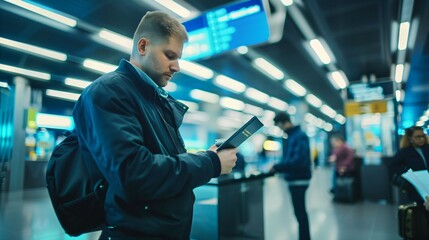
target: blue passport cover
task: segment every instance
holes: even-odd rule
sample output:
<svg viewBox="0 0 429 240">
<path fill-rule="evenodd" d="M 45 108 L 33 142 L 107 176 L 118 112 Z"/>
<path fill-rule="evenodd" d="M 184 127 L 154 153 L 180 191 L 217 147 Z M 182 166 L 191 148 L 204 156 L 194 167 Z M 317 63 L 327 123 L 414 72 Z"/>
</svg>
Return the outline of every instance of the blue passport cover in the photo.
<svg viewBox="0 0 429 240">
<path fill-rule="evenodd" d="M 263 124 L 256 116 L 253 116 L 252 118 L 241 127 L 232 135 L 217 148 L 217 151 L 224 149 L 232 148 L 236 148 L 242 143 L 246 140 L 264 125 Z"/>
</svg>

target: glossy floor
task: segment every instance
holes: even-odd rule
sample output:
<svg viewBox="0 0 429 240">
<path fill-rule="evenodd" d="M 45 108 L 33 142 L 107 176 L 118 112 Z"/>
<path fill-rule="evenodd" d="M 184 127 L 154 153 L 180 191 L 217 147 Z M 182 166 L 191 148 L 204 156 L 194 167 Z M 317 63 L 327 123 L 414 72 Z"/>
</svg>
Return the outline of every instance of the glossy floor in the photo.
<svg viewBox="0 0 429 240">
<path fill-rule="evenodd" d="M 307 207 L 310 220 L 311 234 L 313 240 L 399 240 L 397 226 L 396 205 L 363 201 L 353 204 L 342 204 L 332 202 L 332 195 L 328 192 L 330 180 L 330 169 L 315 169 L 307 195 Z M 98 238 L 99 233 L 93 233 L 71 238 L 65 235 L 56 219 L 45 189 L 36 189 L 20 192 L 2 193 L 0 204 L 0 239 L 9 240 L 64 240 L 68 239 L 79 240 L 93 240 Z M 289 194 L 286 183 L 279 177 L 272 177 L 265 180 L 264 193 L 264 214 L 265 240 L 297 240 L 297 224 L 294 217 Z"/>
</svg>

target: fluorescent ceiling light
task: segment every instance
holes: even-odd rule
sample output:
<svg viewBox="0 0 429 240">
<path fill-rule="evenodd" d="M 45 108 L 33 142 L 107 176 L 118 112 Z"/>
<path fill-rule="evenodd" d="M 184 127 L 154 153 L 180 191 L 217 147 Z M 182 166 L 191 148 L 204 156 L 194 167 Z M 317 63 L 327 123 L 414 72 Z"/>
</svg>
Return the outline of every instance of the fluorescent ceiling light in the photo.
<svg viewBox="0 0 429 240">
<path fill-rule="evenodd" d="M 328 75 L 328 79 L 330 80 L 332 85 L 337 89 L 343 89 L 347 87 L 349 83 L 349 82 L 346 76 L 343 71 L 339 70 L 331 72 Z"/>
<path fill-rule="evenodd" d="M 227 97 L 221 97 L 219 103 L 222 107 L 234 110 L 240 111 L 244 110 L 245 106 L 244 102 L 241 101 L 233 98 Z"/>
<path fill-rule="evenodd" d="M 325 123 L 325 121 L 319 118 L 316 118 L 314 124 L 319 128 L 323 128 L 323 127 Z"/>
<path fill-rule="evenodd" d="M 402 102 L 404 98 L 403 99 L 404 93 L 403 95 L 403 90 L 396 90 L 395 93 L 396 101 L 398 102 Z"/>
<path fill-rule="evenodd" d="M 89 69 L 94 70 L 98 72 L 105 73 L 113 71 L 117 68 L 117 66 L 99 61 L 91 59 L 85 59 L 83 63 L 83 66 Z"/>
<path fill-rule="evenodd" d="M 86 88 L 86 87 L 92 83 L 91 81 L 82 80 L 80 79 L 70 78 L 66 78 L 64 81 L 65 84 L 67 85 L 76 87 L 82 89 Z"/>
<path fill-rule="evenodd" d="M 187 107 L 188 105 L 189 111 L 198 111 L 199 107 L 198 103 L 193 102 L 189 101 L 182 100 L 178 99 L 178 101 L 186 105 Z"/>
<path fill-rule="evenodd" d="M 287 110 L 287 112 L 289 115 L 293 115 L 296 114 L 297 109 L 296 108 L 295 106 L 289 106 Z"/>
<path fill-rule="evenodd" d="M 25 69 L 11 66 L 2 64 L 0 64 L 0 70 L 2 70 L 8 72 L 24 75 L 29 77 L 34 78 L 45 80 L 49 80 L 51 79 L 51 75 L 47 73 L 30 70 Z"/>
<path fill-rule="evenodd" d="M 313 39 L 309 41 L 309 43 L 310 45 L 319 58 L 323 64 L 329 64 L 331 61 L 331 59 L 328 53 L 323 46 L 320 40 L 318 39 Z"/>
<path fill-rule="evenodd" d="M 284 86 L 292 93 L 295 95 L 300 97 L 305 95 L 307 92 L 305 88 L 292 79 L 289 79 L 284 82 Z"/>
<path fill-rule="evenodd" d="M 267 103 L 269 101 L 270 97 L 269 95 L 262 92 L 256 89 L 252 88 L 248 88 L 245 92 L 245 95 L 250 98 L 258 102 L 265 103 Z"/>
<path fill-rule="evenodd" d="M 51 97 L 58 98 L 70 101 L 77 101 L 80 96 L 80 94 L 68 92 L 55 90 L 49 89 L 46 90 L 46 95 Z"/>
<path fill-rule="evenodd" d="M 419 120 L 425 122 L 429 120 L 429 117 L 424 115 L 422 116 L 421 116 Z"/>
<path fill-rule="evenodd" d="M 173 92 L 177 90 L 177 84 L 173 83 L 175 82 L 168 81 L 168 84 L 164 87 L 164 91 L 165 90 L 168 92 Z"/>
<path fill-rule="evenodd" d="M 309 113 L 305 113 L 307 114 L 304 114 L 304 120 L 308 122 L 309 123 L 313 123 L 313 120 L 314 122 L 316 118 L 313 114 Z"/>
<path fill-rule="evenodd" d="M 326 123 L 326 121 L 323 125 L 323 129 L 328 132 L 329 132 L 333 130 L 333 125 L 329 123 Z"/>
<path fill-rule="evenodd" d="M 414 18 L 411 23 L 410 26 L 410 28 L 408 36 L 408 43 L 407 45 L 408 49 L 414 49 L 415 44 L 418 32 L 419 24 L 419 18 Z"/>
<path fill-rule="evenodd" d="M 37 113 L 36 118 L 36 122 L 38 127 L 54 128 L 55 129 L 73 130 L 75 125 L 72 117 L 70 116 L 55 115 L 42 113 Z"/>
<path fill-rule="evenodd" d="M 320 109 L 322 113 L 323 113 L 331 118 L 335 119 L 336 115 L 337 115 L 336 111 L 332 109 L 332 108 L 325 104 L 323 105 L 322 105 Z"/>
<path fill-rule="evenodd" d="M 286 111 L 287 110 L 289 105 L 285 102 L 279 99 L 274 97 L 270 97 L 270 99 L 268 103 L 267 104 L 272 107 L 282 111 Z"/>
<path fill-rule="evenodd" d="M 232 91 L 237 93 L 241 93 L 245 91 L 246 89 L 246 85 L 238 81 L 224 75 L 218 75 L 215 79 L 214 83 L 217 85 Z"/>
<path fill-rule="evenodd" d="M 65 61 L 67 59 L 67 55 L 63 53 L 55 51 L 50 50 L 32 45 L 23 43 L 0 37 L 0 44 L 20 51 L 27 52 L 33 54 L 50 58 L 61 61 Z"/>
<path fill-rule="evenodd" d="M 193 98 L 197 100 L 198 100 L 211 103 L 217 103 L 219 100 L 219 96 L 215 94 L 208 92 L 196 89 L 192 90 L 191 89 L 190 96 Z"/>
<path fill-rule="evenodd" d="M 258 116 L 262 116 L 264 114 L 264 110 L 262 108 L 254 106 L 254 105 L 249 104 L 245 104 L 245 106 L 243 110 L 244 112 L 254 115 Z"/>
<path fill-rule="evenodd" d="M 323 103 L 322 102 L 319 98 L 312 94 L 307 94 L 305 98 L 307 102 L 317 108 L 321 107 Z"/>
<path fill-rule="evenodd" d="M 232 129 L 241 127 L 243 123 L 242 122 L 237 120 L 237 118 L 233 118 L 224 116 L 220 116 L 217 120 L 217 123 L 218 127 L 226 129 Z"/>
<path fill-rule="evenodd" d="M 208 113 L 200 111 L 192 111 L 184 115 L 184 117 L 183 122 L 188 123 L 207 123 L 210 119 L 210 117 Z"/>
<path fill-rule="evenodd" d="M 408 22 L 403 22 L 400 24 L 399 31 L 398 48 L 398 50 L 405 50 L 407 46 L 407 44 L 409 32 L 410 23 Z"/>
<path fill-rule="evenodd" d="M 241 46 L 237 48 L 237 52 L 243 55 L 247 53 L 248 53 L 248 47 L 244 46 Z"/>
<path fill-rule="evenodd" d="M 397 64 L 395 70 L 395 80 L 397 83 L 401 83 L 403 79 L 404 65 L 405 64 Z"/>
<path fill-rule="evenodd" d="M 4 88 L 8 88 L 9 86 L 7 82 L 4 82 L 0 81 L 0 87 Z"/>
<path fill-rule="evenodd" d="M 281 0 L 281 2 L 282 2 L 284 6 L 289 6 L 293 4 L 293 0 Z"/>
<path fill-rule="evenodd" d="M 181 72 L 201 80 L 208 80 L 214 77 L 214 72 L 210 69 L 206 67 L 196 63 L 184 60 L 180 59 L 182 60 L 179 60 L 179 65 L 181 69 Z"/>
<path fill-rule="evenodd" d="M 128 51 L 131 52 L 133 44 L 133 40 L 130 38 L 111 31 L 106 29 L 102 29 L 98 34 L 99 37 L 112 43 L 124 48 Z"/>
<path fill-rule="evenodd" d="M 257 58 L 252 61 L 252 64 L 255 68 L 263 73 L 269 77 L 275 80 L 282 80 L 284 77 L 284 73 L 279 69 L 272 64 L 270 62 L 263 58 Z"/>
<path fill-rule="evenodd" d="M 77 25 L 77 21 L 71 18 L 69 18 L 54 12 L 47 9 L 47 7 L 41 5 L 37 6 L 34 5 L 24 1 L 16 0 L 4 0 L 17 6 L 28 10 L 51 19 L 55 21 L 66 25 L 71 27 L 75 27 Z"/>
<path fill-rule="evenodd" d="M 335 121 L 336 121 L 341 124 L 344 124 L 346 122 L 346 118 L 342 115 L 341 114 L 337 114 L 335 117 Z"/>
<path fill-rule="evenodd" d="M 189 17 L 191 15 L 191 11 L 174 1 L 170 0 L 154 0 L 171 11 L 175 13 L 180 16 L 180 17 L 185 18 Z"/>
</svg>

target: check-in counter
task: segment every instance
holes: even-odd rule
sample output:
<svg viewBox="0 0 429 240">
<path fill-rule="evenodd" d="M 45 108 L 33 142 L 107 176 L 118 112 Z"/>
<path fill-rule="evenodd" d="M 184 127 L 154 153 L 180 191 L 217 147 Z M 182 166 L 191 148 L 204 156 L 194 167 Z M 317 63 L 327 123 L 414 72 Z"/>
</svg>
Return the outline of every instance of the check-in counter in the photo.
<svg viewBox="0 0 429 240">
<path fill-rule="evenodd" d="M 194 216 L 191 235 L 191 239 L 200 240 L 254 239 L 264 239 L 263 204 L 263 187 L 264 179 L 274 175 L 269 173 L 247 174 L 235 173 L 230 174 L 214 179 L 207 184 L 197 188 L 194 190 L 196 198 L 194 209 Z"/>
</svg>

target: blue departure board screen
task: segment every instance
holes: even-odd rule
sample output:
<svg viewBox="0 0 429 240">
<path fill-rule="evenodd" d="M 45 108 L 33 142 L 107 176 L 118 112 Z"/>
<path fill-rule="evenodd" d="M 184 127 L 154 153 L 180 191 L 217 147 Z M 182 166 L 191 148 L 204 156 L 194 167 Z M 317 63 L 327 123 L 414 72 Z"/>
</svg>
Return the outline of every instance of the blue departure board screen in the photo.
<svg viewBox="0 0 429 240">
<path fill-rule="evenodd" d="M 189 40 L 185 45 L 182 58 L 188 60 L 194 60 L 208 57 L 243 46 L 254 45 L 268 41 L 270 34 L 268 21 L 263 2 L 263 0 L 248 0 L 238 2 L 213 9 L 183 23 L 188 32 Z"/>
</svg>

